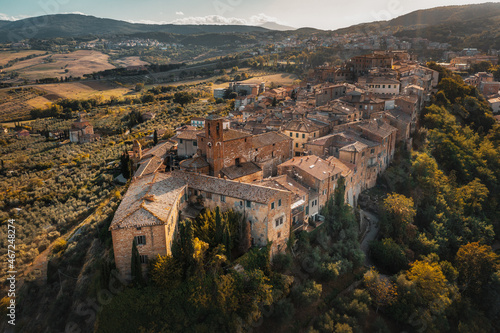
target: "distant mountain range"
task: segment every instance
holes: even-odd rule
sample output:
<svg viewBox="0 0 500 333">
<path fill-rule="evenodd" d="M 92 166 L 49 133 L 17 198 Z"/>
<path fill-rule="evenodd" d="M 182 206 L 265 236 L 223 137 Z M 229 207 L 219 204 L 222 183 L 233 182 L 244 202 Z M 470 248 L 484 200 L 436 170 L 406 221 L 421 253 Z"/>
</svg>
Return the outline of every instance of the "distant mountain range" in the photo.
<svg viewBox="0 0 500 333">
<path fill-rule="evenodd" d="M 270 30 L 263 27 L 239 25 L 181 25 L 169 24 L 161 25 L 132 23 L 111 19 L 99 18 L 92 16 L 73 14 L 59 14 L 31 18 L 15 21 L 0 21 L 0 42 L 17 41 L 21 39 L 34 38 L 40 39 L 62 37 L 77 37 L 93 35 L 98 36 L 121 35 L 129 35 L 137 33 L 156 32 L 168 33 L 184 35 L 210 33 L 234 33 L 265 32 Z"/>
<path fill-rule="evenodd" d="M 275 22 L 267 22 L 265 23 L 260 25 L 260 27 L 267 28 L 265 29 L 280 31 L 289 31 L 296 30 L 296 28 L 279 24 Z"/>
<path fill-rule="evenodd" d="M 235 25 L 206 25 L 142 24 L 75 14 L 61 14 L 31 18 L 15 21 L 0 21 L 0 42 L 15 41 L 32 38 L 44 39 L 60 37 L 67 37 L 71 38 L 93 36 L 103 37 L 116 36 L 140 36 L 146 38 L 151 35 L 164 40 L 172 40 L 181 41 L 188 36 L 197 35 L 210 35 L 206 42 L 216 41 L 217 45 L 224 45 L 224 35 L 233 34 L 230 39 L 244 43 L 252 38 L 247 34 L 262 33 L 285 32 L 289 31 L 301 35 L 331 33 L 313 28 L 303 28 L 297 29 L 272 22 L 268 22 L 259 26 Z M 468 46 L 486 49 L 491 47 L 500 49 L 500 3 L 485 3 L 473 5 L 439 7 L 430 9 L 416 11 L 388 21 L 383 21 L 360 24 L 334 31 L 339 34 L 350 33 L 360 33 L 369 34 L 388 30 L 400 37 L 423 37 L 433 41 L 453 43 L 454 46 Z M 201 39 L 197 37 L 198 43 L 205 43 Z"/>
</svg>

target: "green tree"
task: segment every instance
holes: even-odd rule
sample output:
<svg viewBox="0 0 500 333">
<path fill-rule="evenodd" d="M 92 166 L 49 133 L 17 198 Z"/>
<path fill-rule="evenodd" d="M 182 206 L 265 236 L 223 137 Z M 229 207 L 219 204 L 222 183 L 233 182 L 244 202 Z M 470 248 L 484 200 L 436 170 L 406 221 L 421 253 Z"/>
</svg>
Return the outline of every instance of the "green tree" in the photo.
<svg viewBox="0 0 500 333">
<path fill-rule="evenodd" d="M 184 92 L 176 92 L 173 99 L 174 103 L 178 103 L 179 104 L 183 107 L 187 104 L 189 104 L 193 102 L 194 101 L 194 97 L 188 92 L 182 91 Z"/>
<path fill-rule="evenodd" d="M 154 131 L 153 137 L 153 141 L 154 145 L 157 145 L 158 143 L 158 134 L 156 128 Z"/>
<path fill-rule="evenodd" d="M 414 207 L 414 203 L 412 198 L 408 198 L 403 195 L 395 193 L 391 193 L 384 201 L 384 205 L 383 205 L 387 223 L 382 224 L 382 232 L 386 235 L 392 237 L 400 244 L 407 243 L 409 239 L 414 238 L 416 235 L 413 221 L 416 214 L 416 211 Z"/>
<path fill-rule="evenodd" d="M 493 252 L 490 246 L 479 244 L 479 241 L 461 246 L 456 255 L 455 264 L 459 273 L 459 281 L 461 288 L 467 295 L 479 297 L 482 288 L 491 278 L 493 273 L 499 268 L 498 263 L 499 256 Z"/>
</svg>

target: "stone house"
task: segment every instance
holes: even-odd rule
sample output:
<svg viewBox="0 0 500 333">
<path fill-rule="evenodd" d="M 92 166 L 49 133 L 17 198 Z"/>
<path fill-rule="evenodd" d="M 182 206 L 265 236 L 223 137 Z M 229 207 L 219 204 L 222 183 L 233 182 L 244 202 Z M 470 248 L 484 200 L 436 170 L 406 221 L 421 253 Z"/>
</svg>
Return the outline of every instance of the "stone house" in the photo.
<svg viewBox="0 0 500 333">
<path fill-rule="evenodd" d="M 271 254 L 274 255 L 285 249 L 290 231 L 292 193 L 286 190 L 272 188 L 180 171 L 169 173 L 157 173 L 133 180 L 129 188 L 116 212 L 109 228 L 112 234 L 114 252 L 116 265 L 122 276 L 127 279 L 131 278 L 131 266 L 132 243 L 136 240 L 143 271 L 147 270 L 148 261 L 158 255 L 169 255 L 176 236 L 178 224 L 190 202 L 197 202 L 201 197 L 205 207 L 213 209 L 218 205 L 223 211 L 231 209 L 242 214 L 242 223 L 249 223 L 251 228 L 252 245 L 259 247 L 265 246 L 272 240 Z"/>
<path fill-rule="evenodd" d="M 305 118 L 300 119 L 291 121 L 285 126 L 284 130 L 284 134 L 289 137 L 293 139 L 293 150 L 295 156 L 302 156 L 305 152 L 305 146 L 308 141 L 324 136 L 328 134 L 330 130 L 330 124 Z"/>
<path fill-rule="evenodd" d="M 315 155 L 309 155 L 311 156 L 296 157 L 278 166 L 278 171 L 279 175 L 287 175 L 305 187 L 309 190 L 309 203 L 305 208 L 305 215 L 314 217 L 320 213 L 320 209 L 324 206 L 330 196 L 333 195 L 338 179 L 343 170 L 334 163 L 326 161 Z M 337 164 L 341 163 L 339 160 Z"/>
<path fill-rule="evenodd" d="M 73 143 L 85 143 L 92 142 L 98 139 L 100 135 L 94 134 L 94 130 L 92 125 L 86 119 L 85 121 L 81 115 L 78 120 L 72 124 L 69 134 L 70 141 Z"/>
<path fill-rule="evenodd" d="M 181 132 L 177 135 L 171 139 L 177 142 L 177 155 L 180 157 L 189 158 L 196 154 L 198 148 L 197 135 L 203 132 L 202 131 L 192 130 L 186 130 Z"/>
</svg>

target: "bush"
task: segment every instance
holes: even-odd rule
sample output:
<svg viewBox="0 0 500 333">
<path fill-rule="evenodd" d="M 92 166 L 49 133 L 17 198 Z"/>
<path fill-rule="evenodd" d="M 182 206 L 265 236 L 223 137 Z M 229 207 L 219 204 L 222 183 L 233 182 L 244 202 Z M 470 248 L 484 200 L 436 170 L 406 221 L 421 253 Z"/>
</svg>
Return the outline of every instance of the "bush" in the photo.
<svg viewBox="0 0 500 333">
<path fill-rule="evenodd" d="M 65 239 L 64 238 L 60 238 L 55 241 L 52 249 L 52 253 L 58 253 L 64 251 L 67 247 L 67 243 Z"/>
<path fill-rule="evenodd" d="M 394 274 L 398 272 L 403 269 L 406 269 L 408 265 L 408 261 L 406 257 L 404 249 L 390 238 L 388 238 L 381 241 L 375 241 L 371 243 L 370 248 L 372 258 L 376 261 L 379 266 L 389 272 Z"/>
<path fill-rule="evenodd" d="M 295 309 L 289 298 L 285 298 L 275 303 L 273 318 L 277 321 L 282 324 L 290 321 L 293 317 L 295 313 Z"/>
<path fill-rule="evenodd" d="M 279 272 L 284 272 L 289 269 L 292 266 L 293 260 L 291 255 L 287 253 L 282 253 L 278 254 L 273 258 L 272 265 L 275 270 Z"/>
<path fill-rule="evenodd" d="M 303 307 L 311 305 L 314 302 L 318 300 L 321 295 L 322 291 L 322 285 L 317 283 L 312 280 L 307 280 L 304 284 L 297 288 L 293 291 L 293 295 L 296 302 L 299 306 Z"/>
</svg>

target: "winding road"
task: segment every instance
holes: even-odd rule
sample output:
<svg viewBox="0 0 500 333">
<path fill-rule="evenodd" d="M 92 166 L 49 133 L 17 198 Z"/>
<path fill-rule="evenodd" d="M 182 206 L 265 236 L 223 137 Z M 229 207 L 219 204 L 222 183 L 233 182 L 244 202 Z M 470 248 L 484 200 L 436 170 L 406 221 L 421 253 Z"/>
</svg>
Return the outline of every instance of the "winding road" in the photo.
<svg viewBox="0 0 500 333">
<path fill-rule="evenodd" d="M 379 231 L 379 221 L 378 216 L 366 211 L 361 210 L 361 218 L 368 219 L 369 223 L 368 230 L 362 239 L 360 247 L 365 254 L 365 259 L 364 266 L 369 267 L 375 266 L 374 265 L 369 256 L 369 246 L 372 241 L 376 239 Z"/>
</svg>

